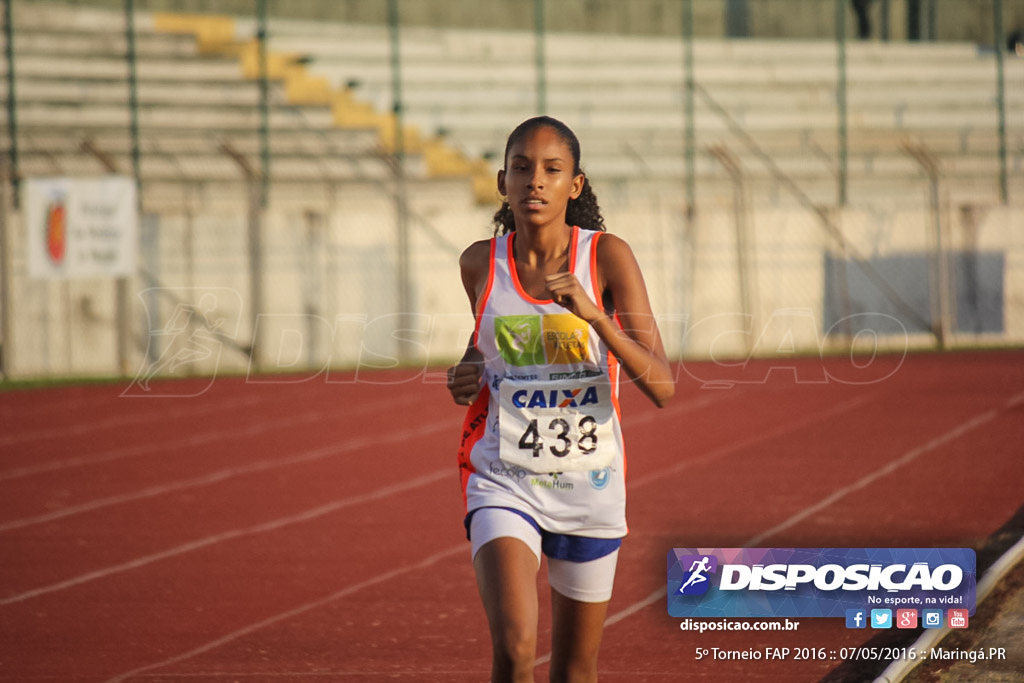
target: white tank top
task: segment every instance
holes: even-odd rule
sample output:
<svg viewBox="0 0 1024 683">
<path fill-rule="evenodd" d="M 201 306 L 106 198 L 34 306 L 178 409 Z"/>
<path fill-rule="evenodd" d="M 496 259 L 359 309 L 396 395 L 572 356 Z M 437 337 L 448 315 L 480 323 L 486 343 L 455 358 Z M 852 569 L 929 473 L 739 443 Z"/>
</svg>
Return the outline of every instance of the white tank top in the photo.
<svg viewBox="0 0 1024 683">
<path fill-rule="evenodd" d="M 468 415 L 460 455 L 467 511 L 483 507 L 506 507 L 526 512 L 546 531 L 599 538 L 618 538 L 625 535 L 625 461 L 618 406 L 618 364 L 591 326 L 551 300 L 537 300 L 525 292 L 517 276 L 512 249 L 515 232 L 492 240 L 488 281 L 477 307 L 475 345 L 484 358 L 484 390 Z M 596 246 L 601 232 L 572 228 L 569 267 L 600 307 L 600 293 L 596 270 Z M 582 463 L 578 471 L 544 471 L 572 458 Z M 510 455 L 526 461 L 548 463 L 537 472 L 508 459 Z M 586 469 L 587 463 L 603 459 L 600 469 Z M 601 428 L 597 430 L 594 416 L 604 411 Z M 558 408 L 557 417 L 551 417 L 553 408 Z"/>
</svg>

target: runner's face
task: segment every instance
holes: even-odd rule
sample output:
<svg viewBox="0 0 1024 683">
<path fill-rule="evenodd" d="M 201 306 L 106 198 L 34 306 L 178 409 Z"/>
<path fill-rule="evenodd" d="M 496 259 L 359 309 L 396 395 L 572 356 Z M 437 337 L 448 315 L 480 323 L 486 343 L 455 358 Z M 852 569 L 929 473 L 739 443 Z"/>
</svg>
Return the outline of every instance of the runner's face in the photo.
<svg viewBox="0 0 1024 683">
<path fill-rule="evenodd" d="M 574 174 L 575 166 L 571 151 L 555 130 L 548 126 L 542 126 L 531 131 L 510 147 L 506 161 L 506 168 L 498 173 L 499 191 L 505 195 L 518 225 L 529 225 L 564 224 L 568 201 L 578 197 L 582 189 L 584 176 Z"/>
</svg>

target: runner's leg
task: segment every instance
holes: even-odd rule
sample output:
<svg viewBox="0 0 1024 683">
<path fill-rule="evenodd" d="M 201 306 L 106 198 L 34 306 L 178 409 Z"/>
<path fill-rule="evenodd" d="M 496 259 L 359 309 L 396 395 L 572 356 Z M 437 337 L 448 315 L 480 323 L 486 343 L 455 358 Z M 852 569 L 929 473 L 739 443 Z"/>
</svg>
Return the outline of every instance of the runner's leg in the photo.
<svg viewBox="0 0 1024 683">
<path fill-rule="evenodd" d="M 552 587 L 552 653 L 550 667 L 550 682 L 555 683 L 593 683 L 597 681 L 597 662 L 608 602 L 583 602 L 566 597 Z"/>
<path fill-rule="evenodd" d="M 549 558 L 548 569 L 552 600 L 552 653 L 550 676 L 551 683 L 592 683 L 597 680 L 597 661 L 608 603 L 611 599 L 619 550 L 593 560 L 578 562 Z"/>
<path fill-rule="evenodd" d="M 484 544 L 477 552 L 474 561 L 478 587 L 490 628 L 493 655 L 491 683 L 532 683 L 537 644 L 538 600 L 536 585 L 538 566 L 538 557 L 524 541 L 513 537 L 499 537 Z"/>
</svg>

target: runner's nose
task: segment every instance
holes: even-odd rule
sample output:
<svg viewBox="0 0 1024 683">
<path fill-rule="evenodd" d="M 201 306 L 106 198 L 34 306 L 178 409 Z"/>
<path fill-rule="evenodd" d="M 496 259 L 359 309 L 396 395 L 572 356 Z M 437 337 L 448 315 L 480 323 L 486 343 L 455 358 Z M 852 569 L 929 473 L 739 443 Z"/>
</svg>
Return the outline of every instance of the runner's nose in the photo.
<svg viewBox="0 0 1024 683">
<path fill-rule="evenodd" d="M 543 169 L 540 167 L 536 167 L 528 184 L 528 186 L 531 190 L 543 187 Z"/>
</svg>

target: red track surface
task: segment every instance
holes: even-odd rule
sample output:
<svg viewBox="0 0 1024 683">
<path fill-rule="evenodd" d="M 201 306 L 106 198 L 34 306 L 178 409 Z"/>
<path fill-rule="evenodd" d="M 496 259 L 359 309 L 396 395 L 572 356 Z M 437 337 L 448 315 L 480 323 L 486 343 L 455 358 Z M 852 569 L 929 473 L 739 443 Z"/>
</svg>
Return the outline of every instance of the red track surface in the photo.
<svg viewBox="0 0 1024 683">
<path fill-rule="evenodd" d="M 462 414 L 440 385 L 411 373 L 362 375 L 359 382 L 251 383 L 236 378 L 159 386 L 154 393 L 198 394 L 189 398 L 122 398 L 114 385 L 0 393 L 0 681 L 468 681 L 486 681 L 490 650 L 463 533 L 455 451 Z M 847 630 L 839 619 L 803 619 L 796 633 L 695 633 L 682 631 L 665 610 L 666 554 L 671 547 L 862 547 L 977 546 L 1024 503 L 1024 351 L 845 359 L 752 362 L 740 367 L 691 362 L 681 366 L 677 395 L 670 407 L 658 412 L 630 386 L 622 392 L 629 463 L 629 537 L 624 545 L 601 658 L 601 681 L 739 680 L 818 681 L 840 661 L 739 662 L 695 660 L 695 648 L 844 647 L 868 641 L 871 631 Z M 546 633 L 541 642 L 538 681 L 545 677 Z"/>
</svg>

